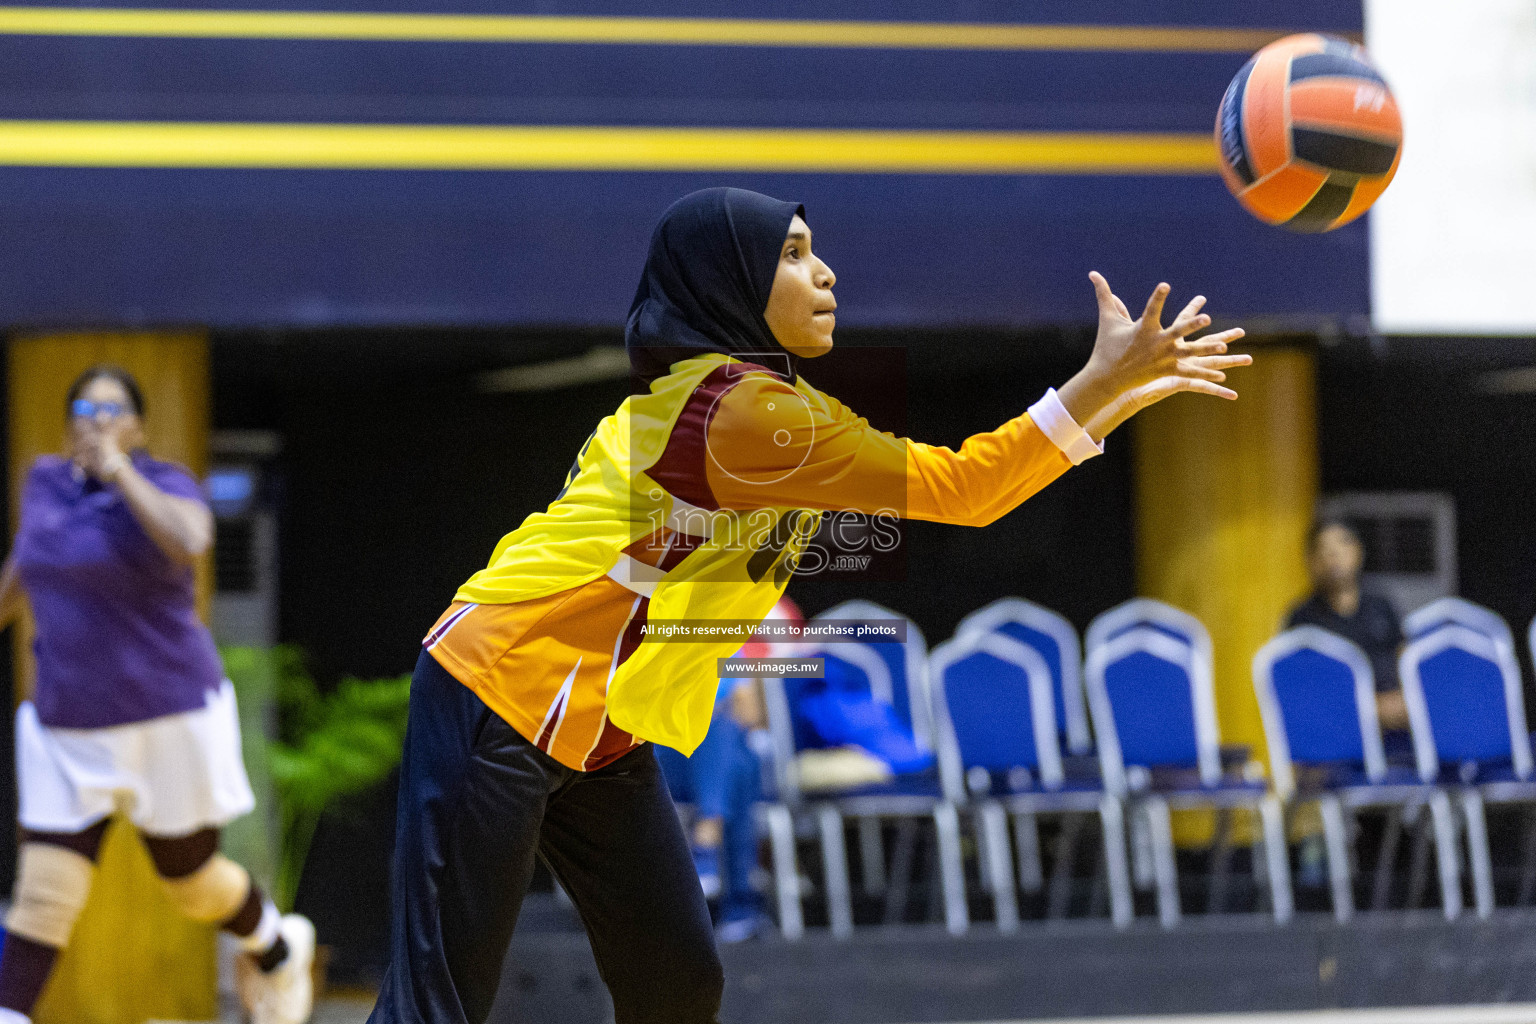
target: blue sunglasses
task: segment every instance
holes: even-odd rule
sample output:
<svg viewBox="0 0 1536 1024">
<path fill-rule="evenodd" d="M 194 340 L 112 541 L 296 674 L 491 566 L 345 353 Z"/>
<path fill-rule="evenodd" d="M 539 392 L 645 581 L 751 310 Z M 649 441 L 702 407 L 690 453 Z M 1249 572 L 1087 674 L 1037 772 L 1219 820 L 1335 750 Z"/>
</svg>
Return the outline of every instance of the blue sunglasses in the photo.
<svg viewBox="0 0 1536 1024">
<path fill-rule="evenodd" d="M 74 418 L 93 419 L 103 414 L 109 419 L 115 419 L 124 414 L 131 411 L 127 405 L 115 401 L 95 402 L 85 399 L 75 399 L 71 405 L 71 413 Z"/>
</svg>

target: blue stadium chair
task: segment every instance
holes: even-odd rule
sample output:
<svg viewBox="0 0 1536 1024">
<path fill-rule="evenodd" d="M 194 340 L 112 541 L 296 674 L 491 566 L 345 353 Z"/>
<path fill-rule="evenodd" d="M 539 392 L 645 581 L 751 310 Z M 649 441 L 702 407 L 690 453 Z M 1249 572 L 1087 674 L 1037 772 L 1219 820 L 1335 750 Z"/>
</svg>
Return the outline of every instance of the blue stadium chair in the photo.
<svg viewBox="0 0 1536 1024">
<path fill-rule="evenodd" d="M 1514 650 L 1513 635 L 1506 621 L 1493 610 L 1458 597 L 1444 597 L 1431 602 L 1409 614 L 1403 619 L 1403 633 L 1409 641 L 1415 640 L 1445 625 L 1459 625 L 1504 643 Z"/>
<path fill-rule="evenodd" d="M 1214 663 L 1212 644 L 1208 631 L 1198 618 L 1174 606 L 1149 598 L 1135 598 L 1102 613 L 1089 623 L 1085 636 L 1085 647 L 1090 651 L 1107 643 L 1122 633 L 1138 627 L 1150 628 L 1197 648 L 1199 665 L 1209 666 Z"/>
<path fill-rule="evenodd" d="M 1081 647 L 1076 630 L 1066 618 L 1051 610 L 1023 599 L 1010 597 L 997 600 L 963 618 L 956 628 L 956 639 L 975 633 L 1002 633 L 1034 649 L 1044 660 L 1050 670 L 1054 689 L 1058 729 L 1068 754 L 1087 755 L 1092 753 L 1092 740 L 1081 676 Z"/>
<path fill-rule="evenodd" d="M 856 599 L 838 604 L 814 617 L 813 623 L 836 619 L 856 622 L 899 621 L 905 624 L 906 638 L 904 642 L 878 642 L 870 644 L 887 664 L 891 679 L 888 700 L 900 719 L 911 731 L 919 747 L 930 751 L 934 749 L 930 701 L 928 697 L 927 664 L 928 647 L 923 632 L 915 622 L 901 613 L 871 601 Z M 888 889 L 882 821 L 873 817 L 859 817 L 856 823 L 863 892 L 876 897 Z M 915 838 L 915 823 L 907 822 L 898 827 L 898 848 L 893 857 L 899 867 L 907 862 L 904 855 Z"/>
<path fill-rule="evenodd" d="M 1038 650 L 1003 633 L 973 629 L 935 648 L 929 662 L 943 791 L 954 804 L 971 808 L 978 824 L 979 853 L 994 897 L 998 930 L 1009 933 L 1019 925 L 1008 824 L 1011 813 L 1018 834 L 1020 882 L 1038 891 L 1041 873 L 1036 814 L 1098 813 L 1104 837 L 1112 919 L 1118 928 L 1130 926 L 1133 910 L 1121 800 L 1105 791 L 1097 779 L 1067 779 L 1058 740 L 1054 674 Z"/>
<path fill-rule="evenodd" d="M 1533 670 L 1536 670 L 1536 617 L 1533 617 L 1527 631 L 1528 654 L 1532 660 Z"/>
<path fill-rule="evenodd" d="M 1055 689 L 1057 722 L 1071 775 L 1098 774 L 1081 677 L 1081 646 L 1075 629 L 1067 619 L 1053 611 L 1021 598 L 1002 598 L 968 615 L 957 627 L 956 638 L 976 632 L 1000 632 L 1035 649 L 1050 668 Z M 1065 917 L 1070 899 L 1070 883 L 1085 820 L 1076 814 L 1065 818 L 1057 839 L 1046 914 L 1051 918 Z M 1037 892 L 1046 887 L 1040 866 L 1037 822 L 1033 816 L 1020 814 L 1013 820 L 1020 850 L 1019 883 L 1026 891 Z"/>
<path fill-rule="evenodd" d="M 1480 918 L 1490 916 L 1495 902 L 1484 808 L 1487 803 L 1536 803 L 1536 771 L 1526 719 L 1519 670 L 1512 644 L 1458 624 L 1447 624 L 1409 643 L 1400 656 L 1399 668 L 1413 735 L 1415 758 L 1422 781 L 1447 786 L 1455 796 L 1465 822 L 1476 910 Z"/>
<path fill-rule="evenodd" d="M 1191 623 L 1165 616 L 1163 622 L 1134 625 L 1097 644 L 1090 640 L 1086 668 L 1088 696 L 1106 789 L 1125 800 L 1133 822 L 1144 821 L 1150 837 L 1160 920 L 1164 927 L 1174 927 L 1181 917 L 1170 810 L 1199 808 L 1216 810 L 1221 822 L 1237 807 L 1256 810 L 1262 825 L 1262 854 L 1254 857 L 1255 874 L 1267 876 L 1271 908 L 1277 922 L 1289 921 L 1293 908 L 1282 809 L 1278 799 L 1246 771 L 1230 775 L 1224 770 L 1218 732 L 1209 639 L 1200 635 L 1179 639 L 1165 626 L 1170 622 L 1185 631 Z M 1219 905 L 1219 887 L 1212 883 L 1211 909 Z M 1225 841 L 1226 828 L 1218 827 L 1218 846 Z"/>
<path fill-rule="evenodd" d="M 1090 650 L 1103 645 L 1120 634 L 1138 627 L 1148 627 L 1199 649 L 1201 656 L 1196 659 L 1197 664 L 1212 665 L 1214 657 L 1208 632 L 1199 620 L 1183 610 L 1154 599 L 1136 597 L 1102 613 L 1089 623 L 1086 633 L 1086 647 Z M 1146 816 L 1138 816 L 1131 821 L 1133 839 L 1132 850 L 1133 875 L 1138 889 L 1152 888 L 1156 878 Z M 1225 830 L 1218 834 L 1219 847 L 1215 861 L 1224 869 L 1227 859 L 1227 834 Z M 1229 824 L 1224 816 L 1219 824 Z"/>
<path fill-rule="evenodd" d="M 1315 801 L 1322 819 L 1334 913 L 1339 922 L 1350 921 L 1354 911 L 1350 850 L 1353 814 L 1361 808 L 1402 808 L 1430 805 L 1443 866 L 1456 864 L 1451 802 L 1442 788 L 1423 784 L 1411 769 L 1388 764 L 1378 720 L 1374 681 L 1369 659 L 1359 647 L 1347 639 L 1315 626 L 1303 626 L 1281 633 L 1262 647 L 1253 658 L 1253 679 L 1269 752 L 1274 789 L 1287 807 Z M 1441 869 L 1443 905 L 1460 907 L 1460 892 L 1454 872 Z M 1387 876 L 1389 863 L 1378 868 L 1378 890 Z"/>
<path fill-rule="evenodd" d="M 774 743 L 775 776 L 781 800 L 792 812 L 805 811 L 814 816 L 820 832 L 829 920 L 833 934 L 842 939 L 853 934 L 852 896 L 845 840 L 845 821 L 852 818 L 859 827 L 867 892 L 886 895 L 887 917 L 899 919 L 908 892 L 917 823 L 926 818 L 933 820 L 938 838 L 939 868 L 946 926 L 951 933 L 961 934 L 969 927 L 957 807 L 945 798 L 936 777 L 904 778 L 832 793 L 805 793 L 800 786 L 796 757 L 807 745 L 808 737 L 796 734 L 791 694 L 783 680 L 764 680 L 770 731 Z M 895 695 L 904 693 L 909 708 L 928 701 L 925 682 L 915 696 L 907 686 L 898 685 L 890 671 L 891 659 L 871 643 L 800 644 L 796 657 L 822 657 L 828 670 L 861 679 L 875 699 L 895 705 Z M 887 819 L 897 819 L 899 841 L 888 883 L 880 825 Z M 904 675 L 908 681 L 926 680 L 926 663 Z M 850 615 L 831 615 L 818 618 L 854 618 Z"/>
<path fill-rule="evenodd" d="M 1523 855 L 1522 877 L 1516 900 L 1517 905 L 1523 906 L 1531 904 L 1536 897 L 1536 814 L 1526 822 L 1526 832 Z M 1533 618 L 1527 629 L 1528 656 L 1532 659 L 1533 671 L 1536 671 L 1536 617 Z"/>
<path fill-rule="evenodd" d="M 845 620 L 859 622 L 897 620 L 905 624 L 906 638 L 905 642 L 878 642 L 869 644 L 887 663 L 891 680 L 889 699 L 899 716 L 912 731 L 919 745 L 926 749 L 933 750 L 931 708 L 927 696 L 926 670 L 928 647 L 923 632 L 913 620 L 903 614 L 867 600 L 849 600 L 830 608 L 811 619 L 813 623 L 829 620 Z"/>
</svg>

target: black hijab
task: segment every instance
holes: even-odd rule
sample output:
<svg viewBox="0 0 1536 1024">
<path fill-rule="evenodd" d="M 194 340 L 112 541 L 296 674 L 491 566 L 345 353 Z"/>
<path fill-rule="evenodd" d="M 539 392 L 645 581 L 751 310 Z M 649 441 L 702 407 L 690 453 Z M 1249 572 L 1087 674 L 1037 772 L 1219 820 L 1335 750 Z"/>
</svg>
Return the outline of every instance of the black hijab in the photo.
<svg viewBox="0 0 1536 1024">
<path fill-rule="evenodd" d="M 763 317 L 786 234 L 794 216 L 804 214 L 801 206 L 742 189 L 717 187 L 693 192 L 669 207 L 653 232 L 643 274 L 626 323 L 625 342 L 633 370 L 644 384 L 668 373 L 672 363 L 708 352 L 729 353 L 759 363 L 793 383 L 797 359 L 779 345 Z"/>
</svg>

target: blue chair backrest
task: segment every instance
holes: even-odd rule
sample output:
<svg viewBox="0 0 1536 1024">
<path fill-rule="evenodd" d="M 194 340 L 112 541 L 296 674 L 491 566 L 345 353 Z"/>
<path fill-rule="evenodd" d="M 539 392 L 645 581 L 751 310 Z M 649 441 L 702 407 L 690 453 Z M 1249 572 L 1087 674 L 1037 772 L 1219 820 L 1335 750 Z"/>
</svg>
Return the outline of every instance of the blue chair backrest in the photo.
<svg viewBox="0 0 1536 1024">
<path fill-rule="evenodd" d="M 1355 644 L 1345 638 L 1314 626 L 1302 626 L 1279 634 L 1257 652 L 1253 662 L 1253 680 L 1263 722 L 1276 790 L 1287 798 L 1295 789 L 1294 763 L 1360 765 L 1372 781 L 1380 781 L 1386 774 L 1386 761 L 1376 712 L 1374 685 L 1369 659 Z"/>
<path fill-rule="evenodd" d="M 1076 631 L 1070 622 L 1058 613 L 1020 598 L 1002 598 L 972 613 L 960 622 L 956 630 L 957 638 L 976 632 L 997 632 L 1016 640 L 1035 650 L 1044 660 L 1051 674 L 1055 699 L 1055 715 L 1058 731 L 1068 751 L 1075 754 L 1091 753 L 1092 743 L 1081 677 L 1081 650 Z"/>
<path fill-rule="evenodd" d="M 840 643 L 821 646 L 805 645 L 796 650 L 795 657 L 825 658 L 825 677 L 813 679 L 791 678 L 764 678 L 763 684 L 770 736 L 773 748 L 773 775 L 778 796 L 787 803 L 798 804 L 801 799 L 796 761 L 798 752 L 821 746 L 814 717 L 805 712 L 806 696 L 834 689 L 855 693 L 889 694 L 892 684 L 884 659 L 867 645 L 856 643 Z"/>
<path fill-rule="evenodd" d="M 783 684 L 793 724 L 795 750 L 803 750 L 821 745 L 813 722 L 808 720 L 803 710 L 802 699 L 804 694 L 834 690 L 852 694 L 866 694 L 887 705 L 894 705 L 895 686 L 886 662 L 874 645 L 850 642 L 806 646 L 799 650 L 796 657 L 823 658 L 825 675 L 819 679 L 786 679 Z"/>
<path fill-rule="evenodd" d="M 1438 779 L 1441 763 L 1510 762 L 1519 778 L 1532 777 L 1532 756 L 1518 669 L 1509 645 L 1460 625 L 1445 625 L 1408 644 L 1400 657 L 1400 674 L 1409 711 L 1419 772 L 1425 782 Z"/>
<path fill-rule="evenodd" d="M 1427 635 L 1445 625 L 1459 625 L 1514 647 L 1513 635 L 1506 621 L 1493 610 L 1458 597 L 1444 597 L 1431 602 L 1409 614 L 1403 620 L 1403 635 L 1410 641 Z"/>
<path fill-rule="evenodd" d="M 1527 639 L 1528 644 L 1527 653 L 1531 657 L 1533 665 L 1533 671 L 1536 671 L 1536 617 L 1533 618 L 1528 628 Z"/>
<path fill-rule="evenodd" d="M 1087 662 L 1088 695 L 1106 784 L 1116 793 L 1127 790 L 1126 766 L 1198 768 L 1202 783 L 1214 786 L 1221 778 L 1220 751 L 1210 664 L 1202 651 L 1157 629 L 1141 626 L 1119 634 L 1106 643 L 1090 649 Z"/>
<path fill-rule="evenodd" d="M 939 732 L 940 767 L 947 793 L 954 799 L 964 799 L 964 774 L 976 768 L 1001 775 L 1019 767 L 1038 774 L 1044 788 L 1058 788 L 1064 776 L 1054 719 L 1054 690 L 1048 666 L 1036 650 L 998 633 L 972 632 L 942 644 L 932 652 L 930 662 L 932 689 Z"/>
<path fill-rule="evenodd" d="M 1103 612 L 1090 623 L 1085 634 L 1085 646 L 1088 652 L 1107 643 L 1132 630 L 1141 628 L 1150 629 L 1196 647 L 1203 661 L 1209 663 L 1214 656 L 1209 633 L 1199 619 L 1187 612 L 1161 601 L 1148 598 L 1136 598 Z"/>
<path fill-rule="evenodd" d="M 909 617 L 869 601 L 855 600 L 841 603 L 815 616 L 812 623 L 836 619 L 866 622 L 880 620 L 903 620 L 906 626 L 906 642 L 873 642 L 862 645 L 873 650 L 885 663 L 891 682 L 888 702 L 894 707 L 900 719 L 911 731 L 918 745 L 927 750 L 933 750 L 933 727 L 927 681 L 927 644 L 921 629 Z M 828 646 L 834 651 L 840 644 Z"/>
</svg>

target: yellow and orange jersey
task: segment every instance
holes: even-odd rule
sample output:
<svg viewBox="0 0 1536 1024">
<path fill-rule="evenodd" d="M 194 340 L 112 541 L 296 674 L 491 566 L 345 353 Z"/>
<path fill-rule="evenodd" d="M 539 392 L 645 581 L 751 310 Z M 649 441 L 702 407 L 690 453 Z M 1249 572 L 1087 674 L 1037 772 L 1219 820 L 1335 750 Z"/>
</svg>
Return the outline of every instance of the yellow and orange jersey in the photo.
<svg viewBox="0 0 1536 1024">
<path fill-rule="evenodd" d="M 501 540 L 487 568 L 469 580 L 423 641 L 434 657 L 528 739 L 567 767 L 588 771 L 614 760 L 643 738 L 691 752 L 707 731 L 716 691 L 715 658 L 732 654 L 742 641 L 667 643 L 644 638 L 644 626 L 651 619 L 761 619 L 779 599 L 817 519 L 813 512 L 849 510 L 968 525 L 988 524 L 1040 490 L 1073 464 L 1098 451 L 1050 392 L 1031 411 L 966 441 L 958 452 L 885 434 L 802 380 L 790 384 L 760 367 L 714 354 L 687 360 L 598 426 L 556 501 Z"/>
</svg>

